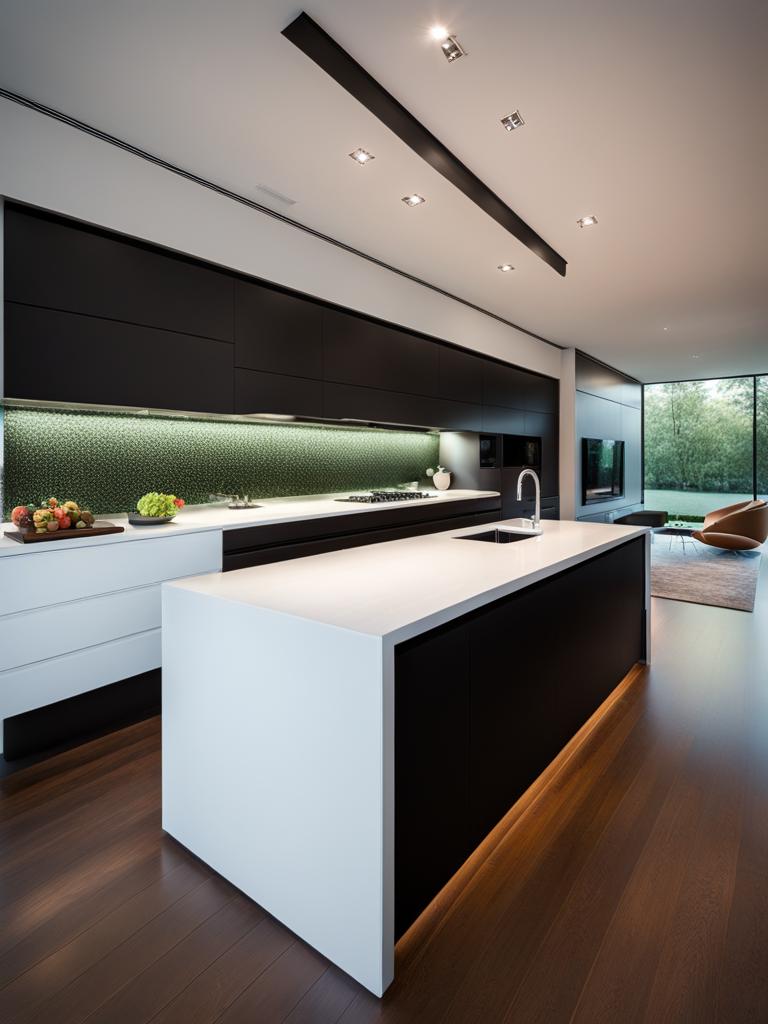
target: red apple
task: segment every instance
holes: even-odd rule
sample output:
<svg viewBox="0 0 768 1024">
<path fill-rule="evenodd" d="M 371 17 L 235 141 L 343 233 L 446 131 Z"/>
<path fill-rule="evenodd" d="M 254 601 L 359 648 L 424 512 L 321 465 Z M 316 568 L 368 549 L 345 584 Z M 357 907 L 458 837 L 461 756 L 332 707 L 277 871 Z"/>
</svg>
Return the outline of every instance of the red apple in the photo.
<svg viewBox="0 0 768 1024">
<path fill-rule="evenodd" d="M 56 520 L 60 529 L 69 529 L 71 526 L 71 520 L 68 515 L 64 515 L 56 518 Z"/>
<path fill-rule="evenodd" d="M 17 506 L 12 510 L 11 517 L 11 521 L 17 528 L 22 529 L 28 527 L 31 522 L 31 515 L 28 508 L 25 506 Z"/>
</svg>

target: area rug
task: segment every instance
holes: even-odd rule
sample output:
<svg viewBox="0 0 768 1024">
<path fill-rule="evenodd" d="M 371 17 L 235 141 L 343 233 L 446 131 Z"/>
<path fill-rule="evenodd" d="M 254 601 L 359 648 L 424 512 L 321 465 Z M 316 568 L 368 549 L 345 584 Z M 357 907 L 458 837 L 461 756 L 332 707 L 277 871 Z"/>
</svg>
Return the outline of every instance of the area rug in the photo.
<svg viewBox="0 0 768 1024">
<path fill-rule="evenodd" d="M 686 544 L 685 553 L 677 540 L 673 541 L 671 549 L 667 537 L 654 535 L 651 547 L 651 596 L 752 612 L 754 608 L 761 557 L 760 550 L 742 553 L 720 551 L 696 541 L 694 545 Z"/>
</svg>

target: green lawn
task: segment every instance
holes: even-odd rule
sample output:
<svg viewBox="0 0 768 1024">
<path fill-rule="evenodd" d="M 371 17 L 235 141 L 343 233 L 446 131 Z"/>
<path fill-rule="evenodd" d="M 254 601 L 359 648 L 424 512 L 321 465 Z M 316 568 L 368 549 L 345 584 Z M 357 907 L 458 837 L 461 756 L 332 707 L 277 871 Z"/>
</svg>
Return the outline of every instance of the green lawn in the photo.
<svg viewBox="0 0 768 1024">
<path fill-rule="evenodd" d="M 651 490 L 645 489 L 645 509 L 667 511 L 671 518 L 684 520 L 687 516 L 702 517 L 711 511 L 743 501 L 752 500 L 752 494 L 731 494 L 666 490 Z"/>
</svg>

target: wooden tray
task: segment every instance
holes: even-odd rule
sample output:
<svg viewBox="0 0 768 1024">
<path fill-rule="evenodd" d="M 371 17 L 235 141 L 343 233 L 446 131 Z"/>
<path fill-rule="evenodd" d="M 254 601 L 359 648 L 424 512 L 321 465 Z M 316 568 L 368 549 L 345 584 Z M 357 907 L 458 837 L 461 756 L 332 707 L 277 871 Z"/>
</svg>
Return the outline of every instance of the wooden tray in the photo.
<svg viewBox="0 0 768 1024">
<path fill-rule="evenodd" d="M 106 535 L 124 532 L 124 527 L 115 525 L 109 522 L 96 520 L 92 527 L 81 529 L 72 528 L 39 534 L 33 530 L 25 530 L 13 529 L 4 531 L 6 537 L 23 544 L 48 542 L 53 541 Z"/>
</svg>

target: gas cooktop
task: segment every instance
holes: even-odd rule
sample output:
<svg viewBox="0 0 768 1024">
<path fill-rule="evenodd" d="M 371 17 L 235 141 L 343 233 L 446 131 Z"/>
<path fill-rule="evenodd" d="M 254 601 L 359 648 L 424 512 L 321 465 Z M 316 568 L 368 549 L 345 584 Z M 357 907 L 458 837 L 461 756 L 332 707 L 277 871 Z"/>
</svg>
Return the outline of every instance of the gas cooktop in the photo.
<svg viewBox="0 0 768 1024">
<path fill-rule="evenodd" d="M 363 494 L 355 494 L 345 498 L 334 499 L 343 502 L 350 502 L 371 504 L 376 503 L 398 502 L 427 499 L 435 497 L 435 495 L 427 492 L 413 491 L 401 491 L 378 490 Z"/>
</svg>

